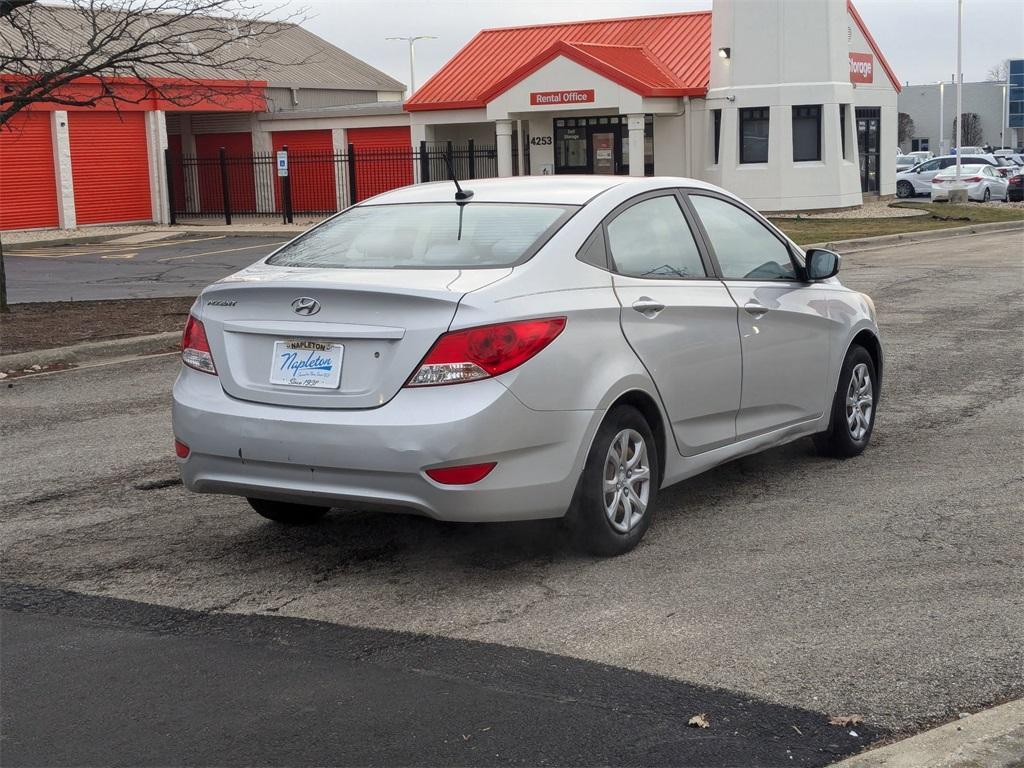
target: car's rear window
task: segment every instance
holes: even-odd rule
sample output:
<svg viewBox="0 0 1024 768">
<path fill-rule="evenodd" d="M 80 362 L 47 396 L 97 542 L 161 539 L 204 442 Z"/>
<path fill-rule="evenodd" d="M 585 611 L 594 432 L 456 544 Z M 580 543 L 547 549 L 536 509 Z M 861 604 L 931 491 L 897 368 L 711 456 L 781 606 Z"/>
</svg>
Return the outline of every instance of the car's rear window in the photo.
<svg viewBox="0 0 1024 768">
<path fill-rule="evenodd" d="M 512 266 L 531 257 L 578 208 L 571 206 L 531 204 L 440 202 L 360 206 L 348 210 L 279 251 L 268 260 L 268 264 L 298 267 L 389 269 L 456 269 Z"/>
</svg>

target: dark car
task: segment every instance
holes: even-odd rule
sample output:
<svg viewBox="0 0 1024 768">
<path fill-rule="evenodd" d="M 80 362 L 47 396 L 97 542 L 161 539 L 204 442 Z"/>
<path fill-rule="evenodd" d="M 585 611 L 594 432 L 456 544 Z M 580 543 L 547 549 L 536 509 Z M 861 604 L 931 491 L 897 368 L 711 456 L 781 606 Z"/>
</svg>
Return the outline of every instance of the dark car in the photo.
<svg viewBox="0 0 1024 768">
<path fill-rule="evenodd" d="M 1024 175 L 1019 174 L 1008 178 L 1008 185 L 1007 200 L 1013 202 L 1019 202 L 1024 201 Z"/>
</svg>

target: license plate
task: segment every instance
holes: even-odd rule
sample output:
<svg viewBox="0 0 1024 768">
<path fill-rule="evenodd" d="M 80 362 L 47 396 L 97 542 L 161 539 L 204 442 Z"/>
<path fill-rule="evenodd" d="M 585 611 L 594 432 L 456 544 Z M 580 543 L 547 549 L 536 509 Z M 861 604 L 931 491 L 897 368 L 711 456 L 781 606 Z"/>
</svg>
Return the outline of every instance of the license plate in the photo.
<svg viewBox="0 0 1024 768">
<path fill-rule="evenodd" d="M 338 389 L 340 382 L 341 368 L 344 348 L 342 345 L 311 341 L 276 341 L 269 380 L 272 384 L 297 387 Z"/>
</svg>

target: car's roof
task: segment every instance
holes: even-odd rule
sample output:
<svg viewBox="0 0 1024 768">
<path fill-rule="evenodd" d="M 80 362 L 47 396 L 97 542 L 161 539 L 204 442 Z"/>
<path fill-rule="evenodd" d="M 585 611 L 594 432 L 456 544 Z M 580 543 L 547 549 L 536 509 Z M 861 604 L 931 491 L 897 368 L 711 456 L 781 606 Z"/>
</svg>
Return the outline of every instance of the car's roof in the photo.
<svg viewBox="0 0 1024 768">
<path fill-rule="evenodd" d="M 462 189 L 473 192 L 472 202 L 493 202 L 583 205 L 601 193 L 616 187 L 636 187 L 637 193 L 661 187 L 693 187 L 707 189 L 717 189 L 705 182 L 688 178 L 569 175 L 553 176 L 532 176 L 461 180 Z M 364 201 L 361 205 L 438 202 L 454 201 L 455 185 L 449 181 L 412 185 L 387 192 Z"/>
<path fill-rule="evenodd" d="M 991 167 L 990 165 L 981 163 L 971 163 L 967 164 L 961 164 L 961 174 L 969 169 L 982 169 L 987 167 Z M 955 175 L 956 171 L 956 166 L 951 166 L 943 170 L 938 174 L 944 176 Z"/>
</svg>

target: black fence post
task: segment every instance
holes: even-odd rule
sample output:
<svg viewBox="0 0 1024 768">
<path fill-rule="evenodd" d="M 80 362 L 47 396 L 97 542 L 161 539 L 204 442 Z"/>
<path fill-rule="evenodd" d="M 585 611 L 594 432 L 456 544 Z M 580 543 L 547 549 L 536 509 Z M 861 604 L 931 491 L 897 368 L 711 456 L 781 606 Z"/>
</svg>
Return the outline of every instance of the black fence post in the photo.
<svg viewBox="0 0 1024 768">
<path fill-rule="evenodd" d="M 164 153 L 165 157 L 165 167 L 167 186 L 169 225 L 176 225 L 175 202 L 171 153 L 170 149 L 166 148 Z"/>
<path fill-rule="evenodd" d="M 446 154 L 453 170 L 452 171 L 457 179 L 458 177 L 458 171 L 455 169 L 456 165 L 456 160 L 453 154 L 453 142 L 449 140 L 446 143 Z"/>
<path fill-rule="evenodd" d="M 350 143 L 347 145 L 348 163 L 348 170 L 350 190 L 350 206 L 358 202 L 356 167 L 356 158 L 354 145 Z"/>
<path fill-rule="evenodd" d="M 430 173 L 429 156 L 426 141 L 421 141 L 420 144 L 419 156 L 420 164 L 420 182 L 425 183 L 430 181 Z"/>
<path fill-rule="evenodd" d="M 226 225 L 231 225 L 231 210 L 229 192 L 227 164 L 226 161 L 226 151 L 224 147 L 219 148 L 219 157 L 222 193 L 223 208 Z"/>
<path fill-rule="evenodd" d="M 292 198 L 291 175 L 292 171 L 288 157 L 288 146 L 284 145 L 281 151 L 285 152 L 286 162 L 286 174 L 282 177 L 282 208 L 284 219 L 284 223 L 293 224 L 293 209 Z"/>
<path fill-rule="evenodd" d="M 468 141 L 468 171 L 469 179 L 475 179 L 475 158 L 474 141 L 471 137 Z"/>
</svg>

